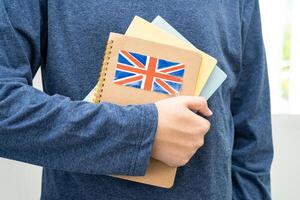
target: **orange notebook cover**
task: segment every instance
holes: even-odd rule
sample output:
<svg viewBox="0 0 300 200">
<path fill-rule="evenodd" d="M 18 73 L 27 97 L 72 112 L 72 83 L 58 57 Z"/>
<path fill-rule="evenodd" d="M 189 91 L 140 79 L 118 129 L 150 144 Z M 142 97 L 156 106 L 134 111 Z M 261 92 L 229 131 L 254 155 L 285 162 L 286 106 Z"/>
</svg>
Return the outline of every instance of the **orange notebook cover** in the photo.
<svg viewBox="0 0 300 200">
<path fill-rule="evenodd" d="M 132 37 L 115 33 L 110 33 L 106 48 L 99 80 L 91 100 L 95 103 L 104 101 L 121 105 L 153 103 L 160 100 L 178 95 L 194 95 L 195 93 L 202 58 L 201 54 L 194 51 L 189 50 Z M 169 188 L 173 185 L 176 173 L 176 168 L 170 167 L 159 161 L 151 158 L 149 162 L 145 176 L 112 176 L 120 178 L 161 187 Z"/>
</svg>

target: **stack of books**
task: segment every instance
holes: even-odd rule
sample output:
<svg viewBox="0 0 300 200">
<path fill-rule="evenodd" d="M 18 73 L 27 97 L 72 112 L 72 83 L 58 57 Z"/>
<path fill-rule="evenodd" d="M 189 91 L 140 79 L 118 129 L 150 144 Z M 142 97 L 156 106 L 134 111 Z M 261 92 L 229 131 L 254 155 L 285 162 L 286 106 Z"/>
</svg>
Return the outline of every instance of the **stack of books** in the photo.
<svg viewBox="0 0 300 200">
<path fill-rule="evenodd" d="M 104 101 L 121 105 L 153 103 L 157 101 L 179 95 L 202 96 L 208 99 L 224 81 L 227 76 L 217 65 L 217 60 L 194 46 L 168 23 L 162 17 L 157 16 L 151 23 L 139 17 L 135 16 L 128 28 L 125 34 L 110 33 L 107 43 L 98 83 L 84 100 L 96 103 Z M 151 158 L 149 162 L 145 176 L 136 176 L 112 175 L 115 177 L 137 182 L 168 188 L 172 187 L 176 174 L 176 168 L 170 167 L 159 161 Z"/>
</svg>

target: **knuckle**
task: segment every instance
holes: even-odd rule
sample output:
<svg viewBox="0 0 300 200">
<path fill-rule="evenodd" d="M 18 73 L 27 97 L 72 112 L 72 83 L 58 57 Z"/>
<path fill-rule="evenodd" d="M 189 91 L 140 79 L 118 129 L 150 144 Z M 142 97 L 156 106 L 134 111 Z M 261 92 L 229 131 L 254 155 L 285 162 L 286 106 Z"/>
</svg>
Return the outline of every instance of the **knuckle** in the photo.
<svg viewBox="0 0 300 200">
<path fill-rule="evenodd" d="M 186 153 L 183 153 L 182 157 L 189 155 L 194 154 L 194 152 L 198 149 L 202 142 L 200 138 L 197 136 L 198 137 L 193 137 L 188 141 L 185 142 L 183 146 L 184 146 L 185 152 Z"/>
<path fill-rule="evenodd" d="M 204 146 L 204 140 L 202 140 L 200 145 L 199 148 L 203 146 Z"/>
<path fill-rule="evenodd" d="M 199 104 L 200 109 L 203 109 L 205 107 L 205 103 L 202 99 L 201 101 L 200 99 Z"/>
<path fill-rule="evenodd" d="M 207 120 L 203 120 L 202 124 L 201 122 L 202 132 L 207 133 L 209 130 L 211 126 L 211 123 Z"/>
<path fill-rule="evenodd" d="M 199 101 L 206 101 L 204 97 L 202 96 L 197 97 L 201 100 Z"/>
<path fill-rule="evenodd" d="M 187 164 L 190 159 L 191 156 L 189 155 L 193 154 L 189 151 L 185 151 L 187 152 L 181 154 L 179 157 L 178 164 L 181 166 L 185 166 L 183 165 Z"/>
<path fill-rule="evenodd" d="M 202 147 L 204 144 L 204 138 L 202 137 L 198 139 L 197 144 L 198 148 Z"/>
<path fill-rule="evenodd" d="M 205 126 L 208 132 L 209 128 L 210 130 L 211 124 L 207 119 L 205 125 Z"/>
<path fill-rule="evenodd" d="M 204 140 L 203 136 L 201 136 L 197 137 L 194 141 L 193 147 L 193 151 L 196 151 L 198 149 L 202 146 L 203 146 L 204 142 Z"/>
<path fill-rule="evenodd" d="M 207 102 L 205 98 L 201 96 L 200 98 L 199 96 L 200 102 L 200 103 L 202 106 L 206 106 L 207 104 Z"/>
<path fill-rule="evenodd" d="M 201 123 L 196 129 L 196 134 L 199 135 L 203 132 L 203 127 Z"/>
<path fill-rule="evenodd" d="M 199 126 L 198 130 L 197 135 L 196 134 L 192 141 L 193 143 L 193 147 L 197 149 L 203 146 L 204 144 L 204 136 L 207 132 L 209 130 L 209 126 L 207 125 L 202 125 L 204 126 Z"/>
<path fill-rule="evenodd" d="M 179 163 L 180 166 L 183 166 L 187 164 L 189 160 L 187 157 L 185 157 L 181 159 Z"/>
<path fill-rule="evenodd" d="M 195 141 L 191 149 L 190 148 L 190 152 L 192 155 L 201 147 L 202 143 L 202 140 L 200 139 L 199 139 L 195 140 Z"/>
</svg>

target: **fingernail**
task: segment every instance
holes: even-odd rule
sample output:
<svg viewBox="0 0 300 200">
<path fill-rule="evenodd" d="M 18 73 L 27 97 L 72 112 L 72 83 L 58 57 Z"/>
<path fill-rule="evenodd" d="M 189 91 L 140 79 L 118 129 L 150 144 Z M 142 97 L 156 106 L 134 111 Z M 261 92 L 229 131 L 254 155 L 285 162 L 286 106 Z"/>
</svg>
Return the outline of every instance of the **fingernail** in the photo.
<svg viewBox="0 0 300 200">
<path fill-rule="evenodd" d="M 209 109 L 208 108 L 209 112 L 209 115 L 213 115 L 213 112 Z"/>
</svg>

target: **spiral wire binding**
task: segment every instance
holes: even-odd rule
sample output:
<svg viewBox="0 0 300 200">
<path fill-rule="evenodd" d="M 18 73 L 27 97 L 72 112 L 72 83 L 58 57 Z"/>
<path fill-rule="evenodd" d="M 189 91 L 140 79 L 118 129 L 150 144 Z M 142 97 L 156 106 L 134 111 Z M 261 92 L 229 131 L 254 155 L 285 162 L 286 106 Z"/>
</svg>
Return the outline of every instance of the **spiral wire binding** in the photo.
<svg viewBox="0 0 300 200">
<path fill-rule="evenodd" d="M 97 82 L 96 88 L 93 95 L 92 102 L 96 103 L 100 103 L 101 101 L 103 91 L 105 83 L 108 67 L 111 54 L 112 44 L 113 44 L 113 40 L 108 40 L 105 51 L 103 59 L 101 73 L 100 71 L 99 77 L 98 84 Z"/>
</svg>

